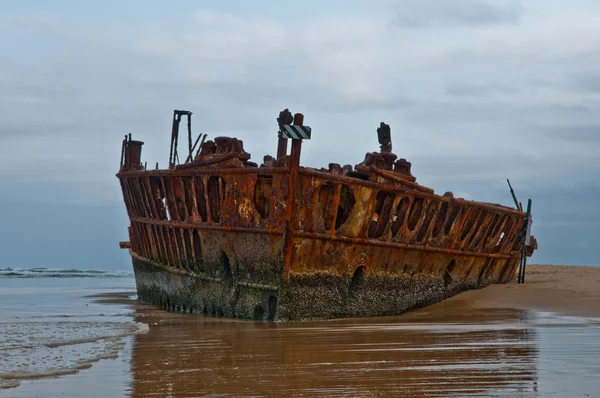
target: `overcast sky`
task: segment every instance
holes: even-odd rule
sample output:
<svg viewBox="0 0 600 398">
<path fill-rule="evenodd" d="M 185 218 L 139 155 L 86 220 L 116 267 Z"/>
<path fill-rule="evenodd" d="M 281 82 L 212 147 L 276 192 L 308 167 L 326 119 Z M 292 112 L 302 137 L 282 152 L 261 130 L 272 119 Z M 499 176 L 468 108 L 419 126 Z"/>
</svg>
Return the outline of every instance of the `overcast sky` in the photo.
<svg viewBox="0 0 600 398">
<path fill-rule="evenodd" d="M 276 151 L 276 115 L 285 107 L 305 114 L 305 123 L 313 128 L 313 139 L 303 145 L 302 164 L 321 168 L 331 162 L 356 164 L 363 160 L 365 152 L 378 150 L 376 128 L 382 120 L 391 125 L 394 152 L 412 162 L 417 181 L 440 192 L 451 191 L 463 198 L 513 205 L 505 179 L 510 178 L 521 202 L 533 198 L 534 232 L 540 246 L 533 263 L 600 264 L 600 157 L 600 1 L 403 0 L 207 1 L 127 1 L 105 0 L 101 2 L 25 0 L 0 4 L 0 225 L 0 266 L 37 267 L 131 268 L 127 253 L 118 249 L 118 241 L 127 239 L 127 220 L 117 178 L 121 140 L 126 132 L 144 141 L 143 161 L 167 165 L 172 109 L 193 110 L 193 132 L 239 137 L 256 162 Z"/>
</svg>

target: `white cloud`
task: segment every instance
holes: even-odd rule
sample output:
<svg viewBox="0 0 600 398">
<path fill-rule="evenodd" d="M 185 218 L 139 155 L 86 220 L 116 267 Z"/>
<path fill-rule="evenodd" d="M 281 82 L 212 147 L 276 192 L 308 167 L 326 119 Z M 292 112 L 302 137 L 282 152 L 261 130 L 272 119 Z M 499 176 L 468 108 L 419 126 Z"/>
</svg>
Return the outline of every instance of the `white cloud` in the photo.
<svg viewBox="0 0 600 398">
<path fill-rule="evenodd" d="M 597 22 L 599 9 L 576 7 L 553 12 L 531 6 L 524 8 L 503 2 L 464 0 L 435 7 L 440 2 L 404 3 L 404 10 L 419 14 L 426 22 L 450 17 L 433 30 L 392 24 L 393 14 L 387 19 L 317 15 L 309 20 L 279 20 L 202 10 L 176 28 L 158 23 L 138 29 L 118 28 L 128 39 L 115 41 L 116 34 L 100 35 L 97 26 L 40 22 L 37 30 L 49 29 L 47 39 L 55 46 L 39 54 L 35 67 L 20 57 L 0 61 L 0 114 L 5 122 L 1 135 L 28 130 L 21 146 L 35 148 L 36 137 L 46 133 L 60 142 L 76 132 L 87 143 L 112 140 L 110 145 L 83 145 L 83 151 L 96 166 L 107 171 L 117 160 L 121 134 L 130 132 L 146 141 L 145 156 L 151 164 L 165 157 L 171 109 L 184 107 L 194 111 L 195 129 L 240 137 L 258 162 L 265 153 L 273 153 L 275 114 L 284 107 L 303 112 L 315 130 L 315 137 L 305 149 L 304 159 L 312 166 L 324 166 L 331 161 L 356 164 L 361 161 L 366 150 L 377 150 L 375 128 L 382 119 L 392 125 L 394 145 L 400 156 L 408 157 L 423 183 L 439 184 L 452 179 L 462 191 L 470 191 L 469 184 L 501 178 L 505 173 L 524 181 L 542 180 L 549 184 L 565 183 L 570 175 L 579 179 L 597 163 L 598 140 L 576 141 L 565 135 L 546 135 L 545 130 L 574 125 L 600 126 L 600 92 L 580 87 L 587 76 L 592 76 L 600 57 L 600 26 Z M 4 152 L 4 161 L 14 165 L 16 153 Z M 41 151 L 30 150 L 31 157 L 45 160 Z M 577 162 L 556 162 L 563 157 L 577 157 Z M 92 37 L 90 48 L 82 45 L 87 37 Z M 19 33 L 19 24 L 10 28 Z"/>
</svg>

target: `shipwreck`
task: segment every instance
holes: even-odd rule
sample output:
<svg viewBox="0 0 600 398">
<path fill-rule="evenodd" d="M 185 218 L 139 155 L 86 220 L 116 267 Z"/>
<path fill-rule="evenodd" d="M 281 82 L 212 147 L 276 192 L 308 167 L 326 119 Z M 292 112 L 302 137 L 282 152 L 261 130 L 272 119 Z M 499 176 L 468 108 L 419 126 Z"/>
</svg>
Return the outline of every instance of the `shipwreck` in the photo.
<svg viewBox="0 0 600 398">
<path fill-rule="evenodd" d="M 141 301 L 173 310 L 257 320 L 302 320 L 395 315 L 416 308 L 432 304 L 463 291 L 512 280 L 517 276 L 522 282 L 526 260 L 538 246 L 531 233 L 531 200 L 526 212 L 513 194 L 516 208 L 455 198 L 450 192 L 441 195 L 417 183 L 411 171 L 411 163 L 393 153 L 390 126 L 382 122 L 377 129 L 380 151 L 367 153 L 364 160 L 355 166 L 332 163 L 321 169 L 299 166 L 303 140 L 311 138 L 312 129 L 304 125 L 304 115 L 290 113 L 286 108 L 278 117 L 278 143 L 276 157 L 265 156 L 261 165 L 252 162 L 240 139 L 228 137 L 216 137 L 212 140 L 201 134 L 193 141 L 191 129 L 191 111 L 174 110 L 168 169 L 149 168 L 141 160 L 142 142 L 127 136 L 123 139 L 119 179 L 129 220 L 129 241 L 119 243 L 131 254 L 138 296 Z M 180 124 L 186 117 L 187 121 L 187 147 L 180 158 L 179 146 Z"/>
</svg>

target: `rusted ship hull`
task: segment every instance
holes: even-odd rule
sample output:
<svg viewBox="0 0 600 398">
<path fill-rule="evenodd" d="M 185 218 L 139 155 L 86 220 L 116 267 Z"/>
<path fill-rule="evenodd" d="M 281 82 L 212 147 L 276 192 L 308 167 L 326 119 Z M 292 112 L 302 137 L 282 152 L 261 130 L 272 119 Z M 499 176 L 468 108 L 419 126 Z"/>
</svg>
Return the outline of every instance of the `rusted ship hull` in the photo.
<svg viewBox="0 0 600 398">
<path fill-rule="evenodd" d="M 409 162 L 391 153 L 390 128 L 382 122 L 377 131 L 382 151 L 367 153 L 364 161 L 354 167 L 330 164 L 328 170 L 299 167 L 302 138 L 310 138 L 311 129 L 303 126 L 303 116 L 297 113 L 294 117 L 285 109 L 278 119 L 280 129 L 277 159 L 266 156 L 261 167 L 249 161 L 250 155 L 243 150 L 243 143 L 235 138 L 217 137 L 214 141 L 202 142 L 195 157 L 192 144 L 190 111 L 175 111 L 168 170 L 148 170 L 141 163 L 142 142 L 124 138 L 119 178 L 130 222 L 128 247 L 132 256 L 138 294 L 142 301 L 173 309 L 248 319 L 277 320 L 295 320 L 392 315 L 437 302 L 462 291 L 511 280 L 526 254 L 531 255 L 534 244 L 526 246 L 530 228 L 530 214 L 504 206 L 456 199 L 451 193 L 436 195 L 433 190 L 417 184 Z M 184 164 L 176 165 L 179 121 L 188 115 L 188 157 Z M 287 137 L 292 141 L 291 153 L 287 155 Z"/>
<path fill-rule="evenodd" d="M 374 182 L 309 169 L 299 168 L 296 193 L 292 195 L 293 223 L 287 223 L 290 168 L 275 168 L 160 170 L 129 171 L 119 174 L 131 222 L 130 241 L 138 293 L 141 300 L 172 309 L 254 319 L 299 320 L 400 314 L 409 309 L 434 303 L 461 291 L 512 279 L 519 264 L 520 232 L 525 221 L 520 211 L 436 195 L 407 187 L 404 183 L 387 180 L 384 173 Z"/>
<path fill-rule="evenodd" d="M 246 319 L 265 320 L 298 320 L 397 315 L 409 310 L 433 304 L 462 291 L 481 287 L 489 283 L 503 282 L 490 276 L 483 282 L 474 277 L 448 282 L 444 279 L 425 274 L 413 275 L 387 272 L 373 273 L 367 277 L 357 286 L 352 280 L 352 274 L 340 275 L 320 271 L 289 276 L 279 287 L 247 283 L 238 283 L 234 287 L 226 280 L 185 272 L 175 268 L 170 268 L 132 253 L 138 295 L 141 301 L 171 310 Z M 475 261 L 473 266 L 483 268 L 482 261 Z"/>
</svg>

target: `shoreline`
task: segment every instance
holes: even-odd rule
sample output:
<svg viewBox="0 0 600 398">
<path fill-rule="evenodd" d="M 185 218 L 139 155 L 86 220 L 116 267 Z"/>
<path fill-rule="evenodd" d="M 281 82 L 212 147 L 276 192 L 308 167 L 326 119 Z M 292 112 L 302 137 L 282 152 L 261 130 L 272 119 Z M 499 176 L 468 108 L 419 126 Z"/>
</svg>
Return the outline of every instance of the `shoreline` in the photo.
<svg viewBox="0 0 600 398">
<path fill-rule="evenodd" d="M 488 286 L 481 289 L 464 292 L 446 300 L 439 304 L 459 304 L 464 305 L 468 308 L 481 309 L 490 309 L 509 308 L 525 310 L 550 311 L 563 315 L 582 317 L 600 317 L 600 267 L 592 266 L 552 265 L 532 264 L 527 266 L 524 284 L 517 284 L 516 279 L 506 284 L 497 284 Z"/>
</svg>

